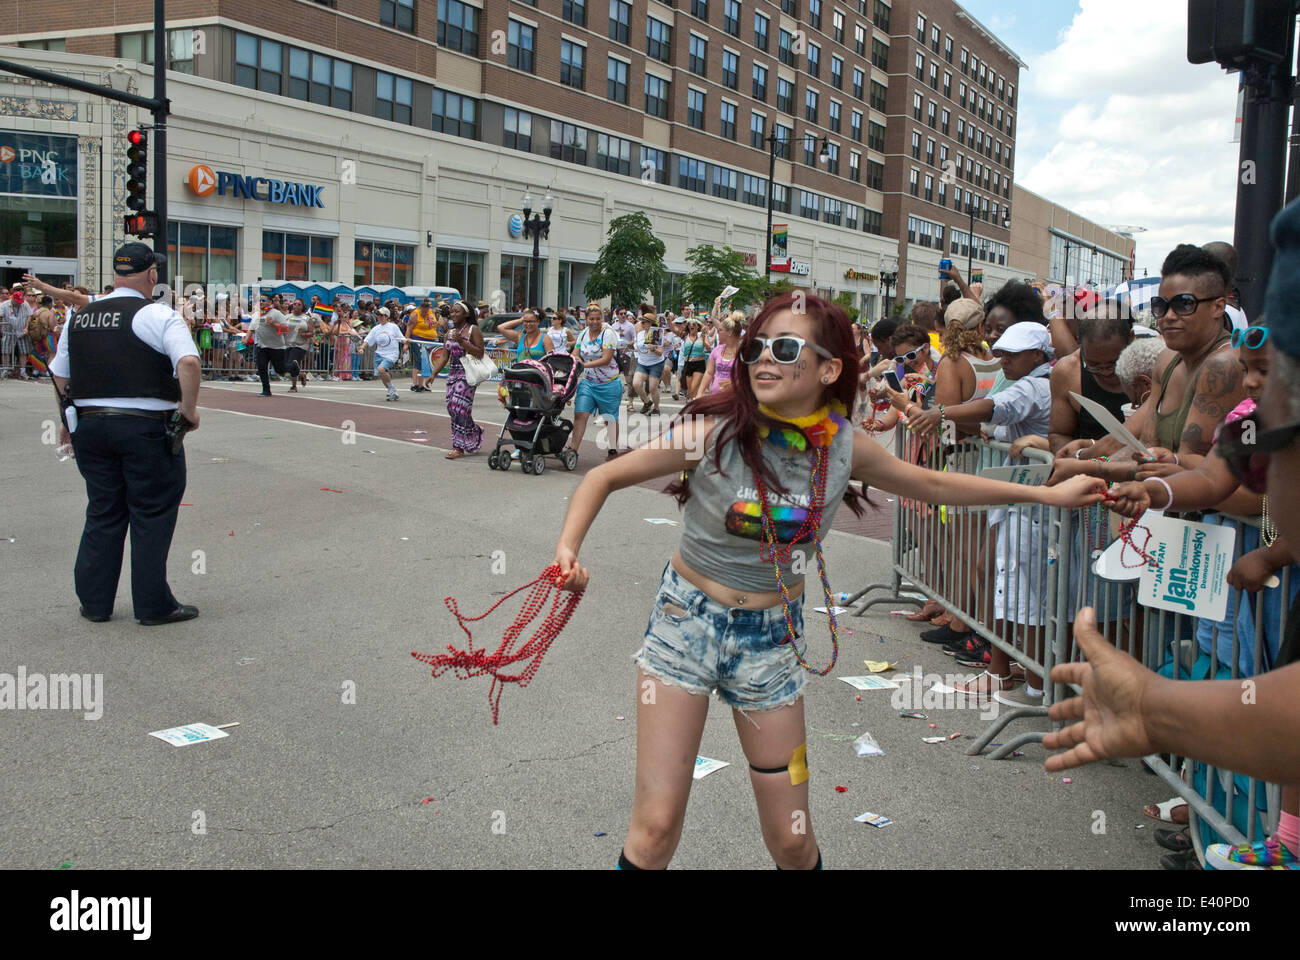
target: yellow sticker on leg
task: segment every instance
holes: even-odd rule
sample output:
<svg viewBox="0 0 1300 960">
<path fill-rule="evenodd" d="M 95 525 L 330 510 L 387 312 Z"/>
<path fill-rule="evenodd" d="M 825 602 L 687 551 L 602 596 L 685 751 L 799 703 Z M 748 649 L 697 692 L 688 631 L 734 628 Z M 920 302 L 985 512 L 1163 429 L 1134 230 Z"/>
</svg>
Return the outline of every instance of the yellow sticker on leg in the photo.
<svg viewBox="0 0 1300 960">
<path fill-rule="evenodd" d="M 806 761 L 806 741 L 793 751 L 788 767 L 791 785 L 796 786 L 809 779 L 809 772 Z"/>
</svg>

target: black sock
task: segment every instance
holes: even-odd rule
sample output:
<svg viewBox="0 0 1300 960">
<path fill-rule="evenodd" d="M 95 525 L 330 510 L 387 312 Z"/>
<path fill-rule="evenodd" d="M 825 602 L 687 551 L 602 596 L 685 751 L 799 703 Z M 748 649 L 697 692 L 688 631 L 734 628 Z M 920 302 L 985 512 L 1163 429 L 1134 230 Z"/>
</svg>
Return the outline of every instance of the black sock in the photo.
<svg viewBox="0 0 1300 960">
<path fill-rule="evenodd" d="M 623 870 L 642 870 L 638 867 L 626 858 L 625 854 L 621 849 L 618 861 L 618 869 Z"/>
<path fill-rule="evenodd" d="M 812 869 L 815 871 L 821 871 L 823 868 L 822 856 L 818 848 L 818 857 L 817 861 L 815 865 Z M 779 866 L 775 866 L 777 870 L 783 870 Z"/>
</svg>

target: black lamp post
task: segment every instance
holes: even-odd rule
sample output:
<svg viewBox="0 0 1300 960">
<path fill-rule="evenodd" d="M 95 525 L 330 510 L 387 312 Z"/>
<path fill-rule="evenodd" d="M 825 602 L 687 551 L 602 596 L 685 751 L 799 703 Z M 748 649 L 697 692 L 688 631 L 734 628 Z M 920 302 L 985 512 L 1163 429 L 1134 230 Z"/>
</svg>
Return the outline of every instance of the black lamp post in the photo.
<svg viewBox="0 0 1300 960">
<path fill-rule="evenodd" d="M 548 191 L 542 201 L 542 214 L 532 215 L 533 197 L 526 191 L 522 201 L 522 209 L 524 220 L 524 235 L 533 237 L 533 251 L 530 272 L 528 307 L 540 309 L 540 240 L 544 237 L 548 237 L 552 211 L 554 207 L 554 196 Z"/>
<path fill-rule="evenodd" d="M 767 206 L 767 227 L 765 243 L 765 280 L 770 286 L 771 262 L 771 242 L 773 219 L 773 204 L 776 149 L 778 143 L 792 143 L 793 137 L 777 137 L 774 133 L 768 135 L 765 139 L 769 148 L 769 172 Z M 826 163 L 829 157 L 828 148 L 828 138 L 824 136 L 820 140 L 818 159 L 820 163 Z"/>
<path fill-rule="evenodd" d="M 898 276 L 897 270 L 887 272 L 882 270 L 880 277 L 881 284 L 884 289 L 884 297 L 882 303 L 882 318 L 889 316 L 892 289 L 897 282 Z"/>
</svg>

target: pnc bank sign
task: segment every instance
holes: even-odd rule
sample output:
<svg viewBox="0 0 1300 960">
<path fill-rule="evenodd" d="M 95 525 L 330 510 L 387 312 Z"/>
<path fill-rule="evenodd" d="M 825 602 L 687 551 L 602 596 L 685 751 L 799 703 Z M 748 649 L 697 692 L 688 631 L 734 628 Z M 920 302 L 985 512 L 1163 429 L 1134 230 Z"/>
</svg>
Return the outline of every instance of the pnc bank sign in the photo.
<svg viewBox="0 0 1300 960">
<path fill-rule="evenodd" d="M 188 187 L 193 194 L 201 198 L 216 193 L 221 196 L 231 194 L 236 197 L 278 204 L 324 208 L 322 196 L 323 186 L 299 183 L 257 176 L 249 176 L 223 171 L 215 171 L 209 166 L 200 164 L 191 167 L 187 179 Z"/>
</svg>

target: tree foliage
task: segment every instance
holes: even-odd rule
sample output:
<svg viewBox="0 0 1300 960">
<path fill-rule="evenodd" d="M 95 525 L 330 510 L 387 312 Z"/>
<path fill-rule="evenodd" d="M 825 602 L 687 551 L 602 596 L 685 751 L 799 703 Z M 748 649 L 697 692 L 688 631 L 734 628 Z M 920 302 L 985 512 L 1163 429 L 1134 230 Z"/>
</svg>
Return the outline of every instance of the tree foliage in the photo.
<svg viewBox="0 0 1300 960">
<path fill-rule="evenodd" d="M 684 298 L 698 308 L 711 309 L 714 300 L 726 286 L 739 287 L 738 292 L 729 298 L 733 309 L 743 309 L 749 304 L 763 299 L 766 287 L 766 279 L 744 264 L 744 255 L 728 246 L 719 248 L 704 244 L 687 249 L 687 261 L 692 267 L 683 280 Z"/>
<path fill-rule="evenodd" d="M 667 276 L 664 263 L 665 245 L 655 234 L 649 218 L 642 211 L 615 218 L 611 221 L 606 239 L 584 287 L 584 293 L 590 301 L 610 297 L 613 307 L 634 307 L 659 288 Z"/>
</svg>

